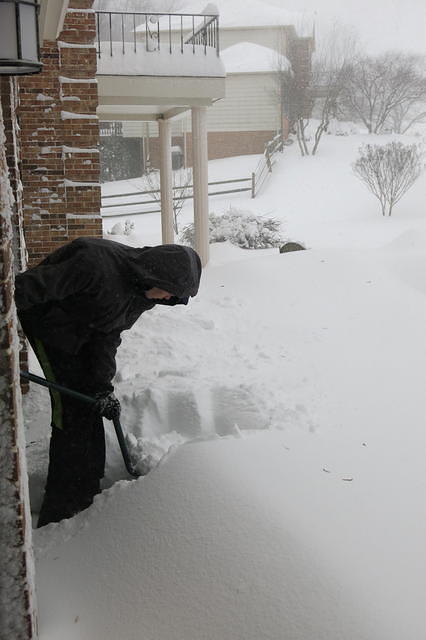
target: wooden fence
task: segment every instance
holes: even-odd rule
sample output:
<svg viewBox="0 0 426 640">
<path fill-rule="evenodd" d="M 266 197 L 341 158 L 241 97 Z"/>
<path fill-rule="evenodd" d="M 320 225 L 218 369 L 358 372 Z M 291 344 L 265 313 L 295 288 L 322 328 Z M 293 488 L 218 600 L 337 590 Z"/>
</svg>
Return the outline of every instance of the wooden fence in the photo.
<svg viewBox="0 0 426 640">
<path fill-rule="evenodd" d="M 279 134 L 265 145 L 265 150 L 255 170 L 252 174 L 252 198 L 256 197 L 264 183 L 272 171 L 273 167 L 276 162 L 276 154 L 283 151 L 284 144 L 283 139 L 281 134 Z"/>
<path fill-rule="evenodd" d="M 153 213 L 158 213 L 162 210 L 159 207 L 159 190 L 147 190 L 107 195 L 102 197 L 102 217 L 117 217 Z M 208 196 L 212 196 L 245 192 L 253 192 L 253 179 L 249 177 L 209 182 L 209 191 Z M 193 184 L 186 186 L 174 186 L 172 191 L 176 192 L 189 191 L 183 195 L 180 194 L 173 197 L 173 201 L 180 201 L 193 198 Z M 243 185 L 250 182 L 250 186 L 239 186 L 238 188 L 215 190 L 218 185 L 227 185 L 238 184 Z M 122 198 L 132 198 L 131 201 L 109 203 L 113 200 Z M 156 193 L 157 198 L 135 200 L 134 198 L 140 198 L 144 196 L 148 196 Z M 154 204 L 158 206 L 154 209 L 145 209 L 145 207 Z M 132 207 L 141 207 L 141 210 L 131 211 L 128 210 Z M 109 209 L 115 209 L 115 212 L 104 212 Z M 212 186 L 214 190 L 210 190 Z"/>
<path fill-rule="evenodd" d="M 276 154 L 283 151 L 284 143 L 280 133 L 266 144 L 264 152 L 254 172 L 248 177 L 209 182 L 209 197 L 213 196 L 237 193 L 250 192 L 253 199 L 257 196 L 265 181 L 272 171 L 277 159 Z M 125 193 L 106 195 L 102 197 L 102 218 L 119 217 L 161 212 L 160 206 L 160 192 L 157 188 L 153 190 L 140 190 Z M 173 191 L 178 194 L 173 196 L 174 201 L 181 201 L 193 198 L 193 185 L 178 185 L 173 187 Z M 239 184 L 238 188 L 215 190 L 220 185 L 232 185 Z M 122 202 L 116 201 L 124 198 L 133 200 Z M 154 204 L 158 206 L 154 209 L 145 209 Z M 129 211 L 131 207 L 141 208 L 135 211 Z M 149 195 L 157 195 L 149 200 Z M 105 212 L 109 209 L 114 209 L 114 211 Z M 144 198 L 137 200 L 132 198 Z M 249 186 L 244 185 L 249 182 Z"/>
</svg>

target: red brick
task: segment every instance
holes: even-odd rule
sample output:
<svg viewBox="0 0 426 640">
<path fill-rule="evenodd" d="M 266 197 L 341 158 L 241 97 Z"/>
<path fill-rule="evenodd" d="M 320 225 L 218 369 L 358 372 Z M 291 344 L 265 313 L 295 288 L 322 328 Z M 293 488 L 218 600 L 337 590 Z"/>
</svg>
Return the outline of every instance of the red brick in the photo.
<svg viewBox="0 0 426 640">
<path fill-rule="evenodd" d="M 44 42 L 41 52 L 43 71 L 37 75 L 20 78 L 20 104 L 19 113 L 21 125 L 22 149 L 21 170 L 22 174 L 25 234 L 30 264 L 37 262 L 56 247 L 81 234 L 100 236 L 102 232 L 101 219 L 84 218 L 78 219 L 77 230 L 72 219 L 67 219 L 66 214 L 100 215 L 100 187 L 65 187 L 64 180 L 99 183 L 99 153 L 63 153 L 63 146 L 78 148 L 96 148 L 99 141 L 99 123 L 92 118 L 82 119 L 62 118 L 61 111 L 95 116 L 98 102 L 96 82 L 63 82 L 58 78 L 83 79 L 96 78 L 96 49 L 92 47 L 65 47 L 61 43 L 88 45 L 95 41 L 95 14 L 87 9 L 91 9 L 93 0 L 70 0 L 62 31 L 57 41 Z M 39 99 L 41 94 L 51 99 Z M 75 97 L 79 100 L 66 100 Z"/>
</svg>

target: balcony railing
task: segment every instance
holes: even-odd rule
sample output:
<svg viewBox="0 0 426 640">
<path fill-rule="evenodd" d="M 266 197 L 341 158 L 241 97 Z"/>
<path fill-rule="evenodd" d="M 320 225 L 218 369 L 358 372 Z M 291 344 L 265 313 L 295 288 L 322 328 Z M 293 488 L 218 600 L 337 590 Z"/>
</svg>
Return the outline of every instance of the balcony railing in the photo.
<svg viewBox="0 0 426 640">
<path fill-rule="evenodd" d="M 97 53 L 99 58 L 105 55 L 111 56 L 118 50 L 124 54 L 129 51 L 136 53 L 141 50 L 150 51 L 168 50 L 170 54 L 177 52 L 183 53 L 192 48 L 193 53 L 203 50 L 205 55 L 209 51 L 214 50 L 219 57 L 219 24 L 218 15 L 206 14 L 190 14 L 138 13 L 96 11 L 97 41 Z"/>
<path fill-rule="evenodd" d="M 112 122 L 101 121 L 99 124 L 100 136 L 105 137 L 103 136 L 122 137 L 123 133 L 123 122 L 116 122 L 112 121 Z"/>
</svg>

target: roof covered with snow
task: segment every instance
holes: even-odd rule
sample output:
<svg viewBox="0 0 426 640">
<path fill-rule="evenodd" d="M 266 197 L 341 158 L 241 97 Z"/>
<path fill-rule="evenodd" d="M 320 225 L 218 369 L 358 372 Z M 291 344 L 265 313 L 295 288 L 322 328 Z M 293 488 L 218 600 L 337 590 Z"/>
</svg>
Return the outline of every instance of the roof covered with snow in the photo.
<svg viewBox="0 0 426 640">
<path fill-rule="evenodd" d="M 244 27 L 261 27 L 283 25 L 294 25 L 299 35 L 306 35 L 300 31 L 308 30 L 310 35 L 312 31 L 313 15 L 300 12 L 289 11 L 282 7 L 280 0 L 217 0 L 213 3 L 208 3 L 204 0 L 185 0 L 182 10 L 186 12 L 215 13 L 215 7 L 220 16 L 220 29 Z"/>
<path fill-rule="evenodd" d="M 226 73 L 243 73 L 270 72 L 277 68 L 290 68 L 290 63 L 286 57 L 267 47 L 247 42 L 242 42 L 229 47 L 221 52 L 221 58 L 225 67 Z"/>
</svg>

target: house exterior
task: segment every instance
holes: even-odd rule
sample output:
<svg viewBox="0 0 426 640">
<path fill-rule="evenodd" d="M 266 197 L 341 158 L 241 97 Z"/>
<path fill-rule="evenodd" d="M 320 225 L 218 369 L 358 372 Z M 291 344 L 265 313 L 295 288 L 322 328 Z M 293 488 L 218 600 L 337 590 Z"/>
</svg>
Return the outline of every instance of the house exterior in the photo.
<svg viewBox="0 0 426 640">
<path fill-rule="evenodd" d="M 313 21 L 302 21 L 300 14 L 292 13 L 280 8 L 276 4 L 254 0 L 228 2 L 220 0 L 217 3 L 220 14 L 222 56 L 227 73 L 226 98 L 212 108 L 209 114 L 209 150 L 212 157 L 217 157 L 263 152 L 265 143 L 278 133 L 288 134 L 288 115 L 280 101 L 277 83 L 277 70 L 290 69 L 300 84 L 309 82 L 311 70 L 311 59 L 314 48 Z"/>
<path fill-rule="evenodd" d="M 0 442 L 0 511 L 2 515 L 0 534 L 0 640 L 26 640 L 38 637 L 31 538 L 31 526 L 20 379 L 19 331 L 13 296 L 15 272 L 38 262 L 54 249 L 80 236 L 101 236 L 99 137 L 99 117 L 106 121 L 146 121 L 158 127 L 163 242 L 173 242 L 172 219 L 172 122 L 183 113 L 190 111 L 192 123 L 192 153 L 197 169 L 194 173 L 194 212 L 197 248 L 205 264 L 208 260 L 207 109 L 224 95 L 224 70 L 213 42 L 218 33 L 217 22 L 212 30 L 197 29 L 190 44 L 185 43 L 178 59 L 175 46 L 150 59 L 149 66 L 144 57 L 113 56 L 110 49 L 103 68 L 99 34 L 100 17 L 93 9 L 93 0 L 41 0 L 39 18 L 41 72 L 34 75 L 13 76 L 10 65 L 1 68 L 7 57 L 0 60 L 0 423 L 3 427 Z M 1 28 L 4 36 L 5 19 L 16 15 L 12 3 L 0 3 Z M 29 6 L 31 0 L 15 0 Z"/>
<path fill-rule="evenodd" d="M 277 69 L 290 67 L 299 84 L 304 85 L 309 82 L 311 71 L 311 59 L 315 44 L 312 19 L 301 19 L 301 15 L 281 9 L 275 4 L 259 0 L 218 0 L 213 4 L 208 4 L 203 0 L 188 0 L 183 6 L 182 11 L 215 12 L 219 14 L 221 55 L 226 71 L 226 96 L 208 110 L 207 120 L 209 159 L 263 152 L 265 144 L 281 131 L 286 136 L 288 132 L 288 117 L 277 90 Z M 147 128 L 140 123 L 134 122 L 124 124 L 122 133 L 124 137 L 143 138 L 150 147 L 152 164 L 158 167 L 158 130 L 154 127 Z M 190 146 L 191 128 L 188 118 L 182 117 L 173 128 L 173 144 L 181 148 L 188 166 L 192 165 Z"/>
<path fill-rule="evenodd" d="M 235 155 L 244 155 L 263 152 L 266 143 L 285 127 L 284 116 L 280 107 L 276 68 L 291 70 L 291 64 L 285 56 L 268 47 L 250 42 L 238 42 L 225 49 L 221 55 L 227 74 L 226 99 L 215 104 L 209 113 L 208 121 L 209 137 L 209 152 L 212 159 Z"/>
<path fill-rule="evenodd" d="M 126 14 L 98 12 L 98 40 L 97 45 L 98 63 L 96 76 L 99 84 L 99 101 L 97 113 L 102 122 L 111 121 L 150 123 L 158 128 L 158 166 L 160 170 L 160 186 L 163 242 L 174 242 L 173 217 L 173 178 L 172 165 L 173 123 L 189 112 L 191 122 L 191 156 L 193 160 L 193 187 L 195 246 L 204 265 L 208 262 L 209 251 L 208 228 L 208 158 L 207 113 L 212 104 L 225 96 L 225 71 L 219 55 L 219 41 L 218 18 L 216 14 L 174 14 L 150 13 Z M 122 29 L 114 29 L 113 21 L 118 19 Z M 100 22 L 106 18 L 105 26 Z"/>
</svg>

